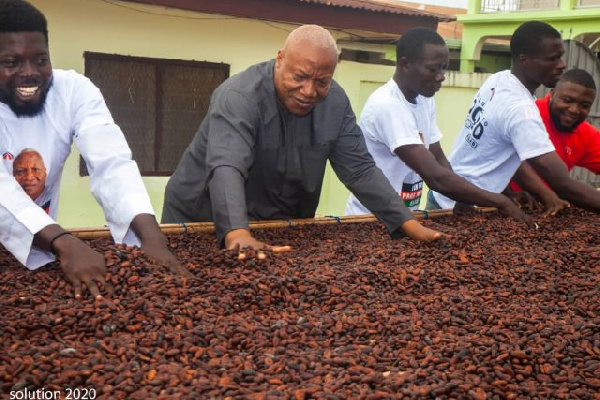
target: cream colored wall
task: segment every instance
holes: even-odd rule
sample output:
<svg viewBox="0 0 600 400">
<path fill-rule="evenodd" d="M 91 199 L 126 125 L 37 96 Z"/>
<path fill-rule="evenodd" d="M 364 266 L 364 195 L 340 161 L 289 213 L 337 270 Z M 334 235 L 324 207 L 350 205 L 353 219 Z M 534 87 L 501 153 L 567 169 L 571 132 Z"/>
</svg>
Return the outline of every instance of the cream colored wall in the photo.
<svg viewBox="0 0 600 400">
<path fill-rule="evenodd" d="M 100 0 L 30 0 L 46 14 L 49 23 L 51 56 L 54 68 L 73 69 L 84 73 L 84 63 L 83 52 L 88 51 L 157 58 L 191 59 L 201 61 L 222 62 L 230 65 L 231 75 L 240 72 L 252 64 L 273 58 L 288 34 L 295 26 L 287 24 L 266 22 L 216 15 L 199 14 L 131 3 L 107 2 Z M 78 154 L 75 148 L 65 166 L 62 183 L 58 222 L 67 227 L 90 226 L 103 226 L 105 222 L 102 211 L 89 192 L 89 179 L 78 177 Z M 334 77 L 345 88 L 354 109 L 358 113 L 371 92 L 390 78 L 394 67 L 363 64 L 341 61 Z M 462 121 L 475 90 L 471 89 L 444 87 L 437 96 L 439 124 L 446 136 L 442 145 L 448 149 Z M 342 215 L 348 192 L 328 167 L 317 212 L 321 215 Z M 164 187 L 168 178 L 150 177 L 144 180 L 156 212 L 159 218 L 162 210 Z M 333 32 L 337 38 L 341 33 Z"/>
</svg>

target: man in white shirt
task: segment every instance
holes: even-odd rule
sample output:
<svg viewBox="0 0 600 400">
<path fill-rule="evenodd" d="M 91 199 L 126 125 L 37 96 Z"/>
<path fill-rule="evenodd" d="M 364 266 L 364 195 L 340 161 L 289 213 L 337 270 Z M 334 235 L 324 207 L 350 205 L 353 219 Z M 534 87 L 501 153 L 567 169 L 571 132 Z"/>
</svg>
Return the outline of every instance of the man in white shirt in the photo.
<svg viewBox="0 0 600 400">
<path fill-rule="evenodd" d="M 360 126 L 370 152 L 378 166 L 388 178 L 407 206 L 417 210 L 420 202 L 423 180 L 433 190 L 437 190 L 463 203 L 496 207 L 503 213 L 532 226 L 531 220 L 507 196 L 482 190 L 453 173 L 440 144 L 441 134 L 436 121 L 434 95 L 441 87 L 449 61 L 449 51 L 442 37 L 434 31 L 426 28 L 413 28 L 402 35 L 397 44 L 396 53 L 397 58 L 395 75 L 383 86 L 377 89 L 369 98 L 361 114 Z M 351 194 L 346 205 L 346 215 L 370 213 L 368 209 L 361 204 L 355 196 Z"/>
<path fill-rule="evenodd" d="M 99 90 L 85 77 L 73 71 L 53 70 L 49 57 L 47 23 L 43 14 L 29 3 L 21 0 L 0 0 L 0 153 L 3 157 L 0 166 L 0 241 L 21 263 L 33 270 L 54 260 L 56 254 L 64 273 L 73 286 L 76 298 L 81 296 L 84 283 L 94 297 L 101 297 L 98 284 L 105 285 L 105 260 L 103 256 L 56 224 L 61 174 L 74 141 L 85 161 L 90 172 L 91 190 L 103 209 L 114 241 L 141 246 L 148 257 L 181 273 L 188 274 L 168 249 L 164 238 L 154 217 L 152 207 L 136 164 L 131 158 L 131 152 L 120 129 L 114 122 Z M 49 200 L 47 212 L 35 203 L 13 176 L 13 160 L 25 149 L 35 149 L 43 160 L 46 170 L 44 195 Z"/>
<path fill-rule="evenodd" d="M 500 193 L 506 189 L 512 176 L 516 173 L 515 180 L 522 188 L 535 196 L 546 208 L 551 216 L 568 204 L 553 196 L 549 196 L 539 177 L 545 180 L 560 198 L 586 209 L 600 213 L 600 192 L 583 183 L 570 178 L 565 164 L 558 156 L 543 124 L 533 96 L 536 89 L 542 84 L 548 87 L 554 87 L 566 66 L 562 58 L 564 50 L 560 33 L 548 24 L 538 21 L 528 21 L 515 30 L 510 43 L 512 62 L 511 69 L 499 72 L 488 78 L 478 92 L 467 114 L 465 125 L 458 137 L 449 158 L 450 163 L 455 172 L 477 186 L 490 191 Z M 440 193 L 435 192 L 432 199 L 433 207 L 452 208 L 454 201 Z"/>
</svg>

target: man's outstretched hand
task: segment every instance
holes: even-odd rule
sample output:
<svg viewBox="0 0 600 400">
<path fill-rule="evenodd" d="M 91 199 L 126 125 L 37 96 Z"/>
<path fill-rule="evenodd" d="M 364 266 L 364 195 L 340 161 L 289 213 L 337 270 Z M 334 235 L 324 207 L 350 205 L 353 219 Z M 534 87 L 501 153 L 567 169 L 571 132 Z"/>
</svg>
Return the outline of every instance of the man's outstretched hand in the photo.
<svg viewBox="0 0 600 400">
<path fill-rule="evenodd" d="M 442 232 L 425 227 L 420 222 L 415 219 L 410 219 L 402 224 L 401 228 L 405 235 L 409 237 L 414 240 L 423 241 L 431 241 L 450 236 Z"/>
<path fill-rule="evenodd" d="M 38 247 L 42 249 L 54 252 L 58 256 L 60 265 L 66 278 L 73 285 L 75 298 L 80 299 L 83 293 L 83 284 L 87 287 L 91 294 L 95 299 L 99 299 L 103 297 L 100 291 L 99 285 L 103 288 L 108 295 L 113 295 L 113 290 L 112 285 L 106 283 L 106 266 L 105 259 L 103 255 L 93 250 L 85 243 L 66 231 L 57 224 L 53 224 L 46 227 L 34 235 L 34 244 Z"/>
<path fill-rule="evenodd" d="M 131 229 L 139 236 L 141 243 L 141 248 L 144 252 L 150 261 L 156 264 L 166 266 L 173 272 L 188 278 L 194 278 L 194 276 L 190 271 L 183 267 L 167 246 L 167 241 L 165 237 L 162 233 L 158 224 L 154 216 L 150 214 L 140 214 L 135 217 L 131 223 Z"/>
<path fill-rule="evenodd" d="M 66 235 L 59 238 L 54 242 L 53 246 L 59 257 L 60 265 L 66 277 L 71 283 L 74 288 L 75 298 L 80 299 L 82 296 L 82 284 L 86 285 L 92 296 L 96 299 L 102 298 L 98 284 L 105 288 L 108 295 L 112 295 L 113 292 L 112 285 L 106 283 L 106 266 L 105 259 L 103 255 L 93 250 L 86 244 L 79 239 L 71 235 Z"/>
<path fill-rule="evenodd" d="M 166 244 L 166 239 L 162 234 L 158 237 L 144 240 L 141 244 L 141 249 L 152 263 L 168 267 L 173 273 L 189 278 L 194 278 L 194 275 L 187 269 L 181 265 L 181 264 L 172 252 L 168 248 Z"/>
<path fill-rule="evenodd" d="M 238 259 L 246 259 L 246 250 L 252 249 L 257 251 L 257 259 L 263 259 L 267 257 L 265 251 L 270 251 L 275 253 L 291 251 L 291 246 L 272 246 L 258 240 L 252 236 L 249 230 L 245 229 L 236 229 L 236 230 L 229 231 L 225 237 L 225 248 L 229 250 L 238 250 Z"/>
</svg>

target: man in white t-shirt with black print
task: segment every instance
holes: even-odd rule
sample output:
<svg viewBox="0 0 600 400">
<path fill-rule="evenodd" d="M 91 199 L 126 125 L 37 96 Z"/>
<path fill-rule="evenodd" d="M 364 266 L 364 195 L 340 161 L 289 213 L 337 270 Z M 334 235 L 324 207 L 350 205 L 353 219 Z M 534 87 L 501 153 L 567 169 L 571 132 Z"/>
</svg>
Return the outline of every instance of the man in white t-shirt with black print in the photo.
<svg viewBox="0 0 600 400">
<path fill-rule="evenodd" d="M 458 176 L 453 172 L 440 144 L 441 134 L 436 121 L 433 96 L 441 87 L 449 61 L 449 51 L 442 37 L 434 31 L 426 28 L 414 28 L 407 31 L 398 41 L 396 50 L 397 61 L 395 74 L 385 85 L 377 89 L 369 98 L 361 114 L 360 125 L 369 150 L 378 166 L 388 178 L 407 206 L 417 210 L 420 201 L 423 181 L 432 189 L 437 190 L 463 203 L 497 207 L 501 212 L 518 220 L 532 225 L 530 220 L 507 196 L 482 190 Z M 370 212 L 351 194 L 346 205 L 346 215 L 364 214 Z"/>
<path fill-rule="evenodd" d="M 528 21 L 515 30 L 510 43 L 512 62 L 511 69 L 499 72 L 488 78 L 478 92 L 468 112 L 465 124 L 454 145 L 449 158 L 450 164 L 456 173 L 477 186 L 495 193 L 503 192 L 507 187 L 511 178 L 515 175 L 515 181 L 545 206 L 547 214 L 553 215 L 570 203 L 600 213 L 600 193 L 589 186 L 570 178 L 566 166 L 558 156 L 549 138 L 534 100 L 534 92 L 542 84 L 548 87 L 554 87 L 566 66 L 562 58 L 564 50 L 560 32 L 542 21 Z M 428 203 L 433 208 L 452 208 L 455 201 L 437 190 Z M 559 197 L 546 189 L 539 177 L 545 180 Z"/>
</svg>

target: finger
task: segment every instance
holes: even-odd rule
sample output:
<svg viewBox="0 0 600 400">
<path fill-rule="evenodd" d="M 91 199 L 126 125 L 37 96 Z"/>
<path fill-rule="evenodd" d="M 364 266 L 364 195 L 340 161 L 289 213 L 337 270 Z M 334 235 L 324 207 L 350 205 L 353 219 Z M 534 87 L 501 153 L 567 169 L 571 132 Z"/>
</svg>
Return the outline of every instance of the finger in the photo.
<svg viewBox="0 0 600 400">
<path fill-rule="evenodd" d="M 534 223 L 532 219 L 525 216 L 525 217 L 521 219 L 528 227 L 528 228 L 533 229 L 535 228 L 536 229 L 537 224 Z"/>
<path fill-rule="evenodd" d="M 100 294 L 97 284 L 93 281 L 90 281 L 86 283 L 86 284 L 92 296 L 96 299 L 101 299 L 102 297 Z"/>
<path fill-rule="evenodd" d="M 246 255 L 245 251 L 244 250 L 240 250 L 238 254 L 238 260 L 245 260 L 247 256 Z"/>
<path fill-rule="evenodd" d="M 104 288 L 108 296 L 111 297 L 114 293 L 114 286 L 110 283 L 104 283 Z"/>
<path fill-rule="evenodd" d="M 79 300 L 82 296 L 82 290 L 81 283 L 80 281 L 75 279 L 75 280 L 72 281 L 72 284 L 74 288 L 75 298 Z"/>
<path fill-rule="evenodd" d="M 263 251 L 258 251 L 257 254 L 257 259 L 262 260 L 267 258 L 267 256 L 265 252 Z"/>
<path fill-rule="evenodd" d="M 99 274 L 99 275 L 94 277 L 94 280 L 101 284 L 104 287 L 106 283 L 106 280 L 104 275 L 103 274 Z"/>
<path fill-rule="evenodd" d="M 271 246 L 270 250 L 275 253 L 286 252 L 291 251 L 292 249 L 292 247 L 288 245 L 284 246 Z"/>
<path fill-rule="evenodd" d="M 557 215 L 564 207 L 561 205 L 557 205 L 551 210 L 550 215 L 553 217 Z"/>
<path fill-rule="evenodd" d="M 532 229 L 536 229 L 537 230 L 539 228 L 537 224 L 534 222 L 530 221 L 526 221 L 526 226 L 527 224 L 528 228 Z"/>
<path fill-rule="evenodd" d="M 179 264 L 175 265 L 170 268 L 172 272 L 176 273 L 188 278 L 194 278 L 194 275 L 186 268 Z"/>
<path fill-rule="evenodd" d="M 108 295 L 112 295 L 113 292 L 114 294 L 114 288 L 110 284 L 106 282 L 106 279 L 104 275 L 102 274 L 101 274 L 94 278 L 97 282 L 101 284 L 101 286 Z M 109 292 L 109 290 L 112 290 L 112 292 Z M 101 295 L 98 296 L 102 297 Z"/>
</svg>

